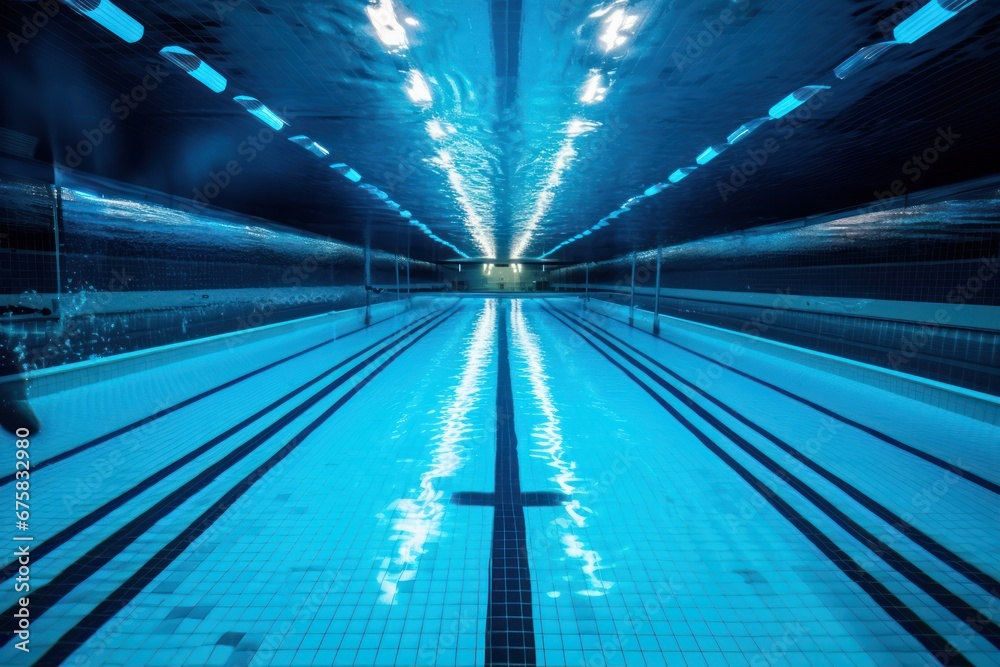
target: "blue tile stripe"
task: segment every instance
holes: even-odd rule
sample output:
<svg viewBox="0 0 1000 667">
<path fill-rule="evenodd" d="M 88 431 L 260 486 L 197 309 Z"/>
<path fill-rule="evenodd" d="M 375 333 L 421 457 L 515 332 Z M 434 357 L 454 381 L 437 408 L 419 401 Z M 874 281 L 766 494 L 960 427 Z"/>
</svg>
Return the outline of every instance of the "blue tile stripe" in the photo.
<svg viewBox="0 0 1000 667">
<path fill-rule="evenodd" d="M 900 599 L 855 561 L 832 540 L 686 418 L 670 403 L 582 332 L 550 309 L 544 308 L 552 317 L 580 335 L 583 340 L 640 387 L 705 446 L 745 481 L 833 562 L 843 572 L 857 584 L 892 618 L 945 665 L 973 665 L 960 651 L 922 619 Z M 902 574 L 915 583 L 961 619 L 982 619 L 980 614 L 889 548 L 879 551 L 874 545 L 879 542 L 869 533 L 743 439 L 676 389 L 668 385 L 664 387 L 713 427 L 816 505 L 830 518 L 880 555 Z M 615 352 L 637 368 L 655 376 L 633 358 L 619 349 Z M 974 626 L 987 640 L 995 641 L 991 631 Z M 968 612 L 958 611 L 959 606 L 964 606 Z M 609 348 L 615 349 L 615 345 L 605 342 Z"/>
<path fill-rule="evenodd" d="M 592 336 L 624 358 L 683 403 L 744 451 L 798 492 L 845 530 L 874 552 L 883 560 L 958 618 L 969 623 L 981 636 L 996 647 L 1000 649 L 1000 627 L 990 619 L 984 617 L 979 611 L 928 575 L 898 552 L 860 525 L 814 490 L 771 459 L 748 441 L 717 419 L 697 403 L 688 395 L 674 387 L 657 374 L 615 345 L 591 327 L 587 326 Z"/>
<path fill-rule="evenodd" d="M 280 359 L 226 382 L 197 394 L 124 426 L 41 461 L 33 465 L 33 470 L 37 471 L 60 462 L 150 423 L 230 387 L 311 352 L 366 330 L 362 328 L 338 337 L 332 338 Z M 15 482 L 15 473 L 0 477 L 0 485 Z M 432 316 L 432 313 L 417 319 L 411 326 Z"/>
<path fill-rule="evenodd" d="M 416 330 L 406 335 L 409 341 L 356 383 L 340 398 L 317 418 L 296 434 L 273 455 L 234 486 L 147 562 L 135 573 L 54 644 L 40 659 L 38 664 L 57 664 L 65 660 L 105 623 L 125 607 L 151 582 L 162 572 L 241 497 L 370 382 L 406 351 L 447 320 L 463 306 L 456 306 L 416 335 Z M 343 376 L 343 380 L 360 372 L 382 354 L 381 350 L 356 366 Z M 217 476 L 218 472 L 202 482 L 202 487 Z M 289 415 L 285 424 L 295 419 Z M 325 390 L 321 394 L 330 393 Z"/>
<path fill-rule="evenodd" d="M 952 551 L 881 504 L 843 479 L 824 468 L 778 437 L 691 382 L 685 379 L 654 358 L 607 331 L 598 332 L 584 320 L 564 311 L 559 312 L 599 338 L 607 337 L 638 355 L 674 379 L 767 439 L 783 451 L 834 485 L 861 505 L 940 560 L 979 586 L 988 594 L 1000 600 L 1000 581 Z"/>
<path fill-rule="evenodd" d="M 36 562 L 131 500 L 200 456 L 213 449 L 256 421 L 367 352 L 415 327 L 419 326 L 435 314 L 431 313 L 397 330 L 347 357 L 311 380 L 302 384 L 257 412 L 149 476 L 103 505 L 95 509 L 44 541 L 32 546 L 32 561 Z M 13 560 L 0 569 L 0 581 L 4 581 L 17 574 L 18 560 Z M 318 347 L 328 344 L 323 342 Z"/>
<path fill-rule="evenodd" d="M 660 341 L 710 362 L 774 391 L 880 440 L 891 446 L 906 452 L 996 494 L 1000 495 L 1000 485 L 977 474 L 905 443 L 876 429 L 860 423 L 846 416 L 787 390 L 674 341 L 656 337 Z"/>
<path fill-rule="evenodd" d="M 31 591 L 32 617 L 36 621 L 78 585 L 104 566 L 163 518 L 234 465 L 255 451 L 293 421 L 341 386 L 363 373 L 378 358 L 404 340 L 410 339 L 373 371 L 355 384 L 331 407 L 288 442 L 271 458 L 233 488 L 151 560 L 57 643 L 41 660 L 50 660 L 50 653 L 63 659 L 138 593 L 145 584 L 171 563 L 190 542 L 203 532 L 237 499 L 370 381 L 405 351 L 448 319 L 463 306 L 457 305 L 433 321 L 423 324 L 368 356 L 278 420 L 182 485 L 86 553 L 44 585 Z M 16 605 L 4 611 L 0 624 L 4 645 L 14 638 Z M 145 581 L 136 590 L 129 587 Z M 123 597 L 122 590 L 129 591 L 129 596 Z"/>
</svg>

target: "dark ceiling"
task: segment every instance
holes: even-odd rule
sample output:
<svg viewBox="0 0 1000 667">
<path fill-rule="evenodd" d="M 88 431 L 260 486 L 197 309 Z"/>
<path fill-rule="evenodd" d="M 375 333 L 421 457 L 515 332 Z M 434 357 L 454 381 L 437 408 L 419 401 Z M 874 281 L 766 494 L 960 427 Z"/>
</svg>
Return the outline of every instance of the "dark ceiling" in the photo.
<svg viewBox="0 0 1000 667">
<path fill-rule="evenodd" d="M 865 69 L 841 81 L 832 70 L 861 48 L 892 39 L 892 27 L 926 2 L 894 3 L 884 0 L 423 0 L 405 1 L 118 0 L 117 4 L 146 27 L 142 39 L 131 45 L 64 5 L 33 34 L 23 24 L 49 4 L 5 1 L 0 10 L 0 31 L 22 37 L 2 46 L 3 126 L 41 138 L 35 158 L 65 163 L 68 145 L 76 145 L 109 118 L 113 128 L 78 169 L 187 198 L 235 160 L 241 170 L 211 203 L 357 243 L 366 222 L 375 226 L 374 243 L 390 251 L 411 230 L 415 258 L 446 260 L 458 256 L 328 167 L 345 161 L 440 237 L 468 255 L 537 258 L 599 221 L 700 154 L 804 85 L 831 86 L 799 127 L 772 121 L 679 184 L 641 202 L 606 226 L 548 256 L 563 261 L 600 260 L 653 244 L 678 242 L 867 203 L 900 178 L 912 192 L 1000 171 L 1000 5 L 980 0 L 915 44 L 899 44 Z M 265 128 L 232 100 L 235 95 L 252 95 L 285 116 L 290 124 L 251 159 L 244 142 Z M 229 79 L 225 92 L 215 94 L 157 54 L 172 44 L 195 52 Z M 390 49 L 379 38 L 366 11 L 391 7 L 408 43 Z M 113 102 L 141 83 L 149 67 L 169 73 L 124 120 Z M 954 140 L 934 164 L 916 171 L 907 162 L 950 131 Z M 729 180 L 751 151 L 768 157 L 745 182 Z M 304 133 L 331 151 L 321 160 L 285 138 Z M 432 101 L 414 103 L 406 93 L 416 71 L 426 80 Z M 740 184 L 738 189 L 720 194 L 720 183 Z"/>
</svg>

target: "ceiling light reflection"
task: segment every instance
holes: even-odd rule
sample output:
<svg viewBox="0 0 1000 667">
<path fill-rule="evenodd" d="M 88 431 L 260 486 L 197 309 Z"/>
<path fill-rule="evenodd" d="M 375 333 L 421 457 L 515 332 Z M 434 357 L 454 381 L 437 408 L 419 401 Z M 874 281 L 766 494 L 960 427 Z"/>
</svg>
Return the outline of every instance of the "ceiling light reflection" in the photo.
<svg viewBox="0 0 1000 667">
<path fill-rule="evenodd" d="M 530 329 L 523 312 L 523 300 L 517 299 L 511 301 L 511 324 L 515 353 L 520 359 L 523 375 L 527 376 L 535 403 L 544 420 L 530 429 L 535 446 L 531 451 L 533 457 L 544 460 L 554 473 L 549 480 L 556 484 L 564 495 L 571 496 L 580 491 L 578 484 L 581 480 L 574 474 L 577 466 L 574 461 L 568 460 L 558 411 L 553 398 L 545 367 L 545 358 L 536 333 Z M 563 504 L 564 516 L 552 520 L 552 525 L 563 531 L 560 540 L 567 556 L 583 561 L 582 569 L 589 586 L 577 593 L 587 596 L 603 596 L 615 584 L 601 579 L 597 574 L 602 568 L 600 556 L 596 550 L 587 549 L 574 530 L 586 528 L 587 519 L 595 513 L 591 508 L 583 505 L 579 499 L 573 498 Z"/>
<path fill-rule="evenodd" d="M 93 20 L 126 42 L 131 43 L 139 42 L 144 33 L 144 26 L 109 0 L 62 0 L 80 14 Z"/>
<path fill-rule="evenodd" d="M 426 105 L 432 103 L 433 100 L 430 88 L 422 73 L 414 69 L 408 72 L 406 93 L 411 101 L 417 104 Z"/>
<path fill-rule="evenodd" d="M 408 40 L 406 31 L 397 19 L 392 0 L 375 0 L 366 7 L 366 13 L 379 39 L 390 51 L 397 50 L 404 50 L 408 48 Z"/>
<path fill-rule="evenodd" d="M 893 36 L 897 42 L 905 44 L 912 44 L 958 14 L 962 10 L 974 3 L 977 0 L 930 0 L 929 2 L 900 24 L 894 29 Z"/>
<path fill-rule="evenodd" d="M 580 94 L 580 101 L 585 104 L 593 104 L 601 102 L 605 100 L 609 88 L 604 83 L 604 74 L 598 70 L 593 69 Z"/>
<path fill-rule="evenodd" d="M 554 158 L 551 169 L 544 183 L 535 198 L 534 208 L 527 220 L 520 224 L 520 230 L 509 253 L 512 258 L 521 258 L 528 248 L 536 231 L 547 214 L 555 198 L 555 191 L 562 184 L 564 174 L 572 164 L 577 155 L 577 151 L 574 145 L 576 138 L 591 131 L 600 125 L 580 119 L 574 119 L 567 124 L 565 132 L 566 136 Z"/>
<path fill-rule="evenodd" d="M 178 46 L 168 46 L 160 50 L 160 55 L 193 77 L 215 93 L 220 93 L 224 91 L 227 85 L 227 79 L 191 51 Z"/>
<path fill-rule="evenodd" d="M 487 228 L 485 218 L 478 211 L 465 179 L 456 167 L 454 158 L 448 150 L 442 149 L 432 161 L 435 165 L 444 170 L 460 206 L 465 214 L 465 224 L 477 247 L 484 257 L 496 257 L 496 249 L 491 230 Z"/>
<path fill-rule="evenodd" d="M 598 39 L 603 43 L 606 54 L 626 44 L 639 19 L 637 15 L 627 13 L 624 9 L 619 8 L 609 12 L 604 19 L 603 31 Z"/>
<path fill-rule="evenodd" d="M 433 447 L 430 466 L 420 475 L 419 492 L 416 498 L 401 498 L 390 505 L 388 511 L 396 515 L 391 524 L 393 531 L 391 539 L 399 543 L 394 555 L 383 559 L 381 568 L 377 576 L 381 592 L 379 603 L 396 605 L 400 582 L 415 579 L 420 557 L 427 552 L 427 543 L 441 535 L 441 525 L 445 512 L 444 491 L 438 488 L 438 480 L 453 477 L 468 459 L 463 443 L 469 439 L 475 425 L 470 415 L 484 403 L 490 381 L 487 371 L 493 357 L 496 314 L 496 300 L 487 300 L 478 316 L 471 341 L 464 353 L 459 381 L 451 395 L 440 398 L 445 404 L 431 440 Z"/>
<path fill-rule="evenodd" d="M 248 96 L 238 96 L 233 99 L 249 112 L 274 130 L 280 131 L 287 123 L 268 107 L 255 98 Z"/>
</svg>

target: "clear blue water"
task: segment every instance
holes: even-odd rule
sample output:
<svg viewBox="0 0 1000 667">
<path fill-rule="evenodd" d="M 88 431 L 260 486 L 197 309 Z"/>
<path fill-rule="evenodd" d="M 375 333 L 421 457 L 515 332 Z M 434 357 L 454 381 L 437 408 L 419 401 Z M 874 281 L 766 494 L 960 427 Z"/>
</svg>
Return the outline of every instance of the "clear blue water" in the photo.
<svg viewBox="0 0 1000 667">
<path fill-rule="evenodd" d="M 681 325 L 665 328 L 662 340 L 582 310 L 579 300 L 442 300 L 436 311 L 418 310 L 330 342 L 330 327 L 321 325 L 170 363 L 139 362 L 139 370 L 35 398 L 34 406 L 47 428 L 32 438 L 32 651 L 24 654 L 9 640 L 0 651 L 1 664 L 140 665 L 849 665 L 1000 664 L 994 643 L 1000 563 L 997 533 L 1000 429 L 902 394 L 903 385 L 879 387 L 790 362 L 763 340 L 735 350 Z M 10 607 L 18 598 L 5 569 L 4 602 Z"/>
</svg>

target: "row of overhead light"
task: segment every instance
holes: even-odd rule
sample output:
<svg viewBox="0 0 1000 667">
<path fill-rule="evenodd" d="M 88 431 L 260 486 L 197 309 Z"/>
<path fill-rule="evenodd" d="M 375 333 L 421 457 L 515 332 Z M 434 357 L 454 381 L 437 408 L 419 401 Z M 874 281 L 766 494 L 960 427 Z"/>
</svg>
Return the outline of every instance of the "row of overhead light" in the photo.
<svg viewBox="0 0 1000 667">
<path fill-rule="evenodd" d="M 371 0 L 366 9 L 366 13 L 379 39 L 389 52 L 405 59 L 405 53 L 409 48 L 409 39 L 408 34 L 397 16 L 392 0 Z M 433 96 L 427 81 L 423 74 L 414 67 L 407 65 L 407 81 L 406 92 L 408 96 L 415 104 L 428 105 L 433 102 Z M 402 22 L 416 29 L 420 24 L 415 17 L 405 17 Z"/>
<path fill-rule="evenodd" d="M 639 23 L 639 15 L 629 11 L 627 0 L 615 0 L 588 15 L 588 19 L 597 19 L 601 22 L 599 38 L 605 58 L 610 58 L 611 66 L 603 65 L 590 70 L 578 97 L 580 104 L 591 105 L 604 101 L 612 85 L 616 69 L 614 63 L 621 55 L 611 55 L 629 42 Z M 564 175 L 578 155 L 575 145 L 577 138 L 596 129 L 599 124 L 576 117 L 567 123 L 563 132 L 566 136 L 561 141 L 560 147 L 553 160 L 551 169 L 536 197 L 534 208 L 521 228 L 510 252 L 511 257 L 521 257 L 529 247 L 536 231 L 547 214 L 555 198 L 556 189 L 562 184 Z"/>
<path fill-rule="evenodd" d="M 555 192 L 563 181 L 563 175 L 570 167 L 578 154 L 575 144 L 577 138 L 594 130 L 599 124 L 575 118 L 565 125 L 563 132 L 565 136 L 561 141 L 560 147 L 554 158 L 549 173 L 535 199 L 535 204 L 531 214 L 523 225 L 510 252 L 510 256 L 514 258 L 521 257 L 529 246 L 535 232 L 548 212 L 555 198 Z"/>
<path fill-rule="evenodd" d="M 676 185 L 700 167 L 704 166 L 768 122 L 781 119 L 796 110 L 816 95 L 831 86 L 811 85 L 800 88 L 777 103 L 770 109 L 767 116 L 755 119 L 743 124 L 727 137 L 726 142 L 708 147 L 695 158 L 696 165 L 679 168 L 670 174 L 665 181 L 649 187 L 642 194 L 631 197 L 620 207 L 588 229 L 565 240 L 538 258 L 544 259 L 569 244 L 610 225 L 612 221 L 631 210 L 634 206 L 644 199 L 655 196 Z M 871 64 L 891 48 L 903 44 L 912 44 L 976 2 L 976 0 L 929 0 L 929 2 L 895 27 L 892 40 L 862 48 L 835 68 L 834 73 L 838 79 L 843 80 Z M 604 90 L 598 85 L 588 81 L 580 101 L 603 99 L 596 91 Z"/>
<path fill-rule="evenodd" d="M 488 276 L 491 275 L 495 265 L 491 263 L 483 263 L 483 273 Z M 513 272 L 513 273 L 518 274 L 523 272 L 523 264 L 514 263 L 509 265 Z M 461 264 L 459 264 L 459 271 L 461 271 Z"/>
<path fill-rule="evenodd" d="M 128 43 L 137 43 L 145 33 L 143 25 L 109 0 L 61 0 L 77 12 L 93 20 Z M 214 93 L 223 93 L 228 83 L 225 77 L 194 53 L 180 46 L 167 46 L 160 50 L 160 55 L 201 83 Z M 372 184 L 362 182 L 364 178 L 354 169 L 343 162 L 330 164 L 332 169 L 398 214 L 433 240 L 453 250 L 460 255 L 465 256 L 457 247 L 439 237 L 399 204 L 390 199 L 388 194 Z M 239 95 L 232 99 L 248 112 L 277 133 L 290 123 L 255 97 Z M 304 135 L 295 135 L 288 139 L 319 158 L 327 158 L 330 154 L 326 148 Z M 410 96 L 416 101 L 430 98 L 430 93 L 422 76 L 413 69 L 410 79 Z M 372 16 L 372 5 L 367 10 Z M 405 44 L 405 30 L 402 37 Z M 379 6 L 387 3 L 380 1 Z"/>
</svg>

